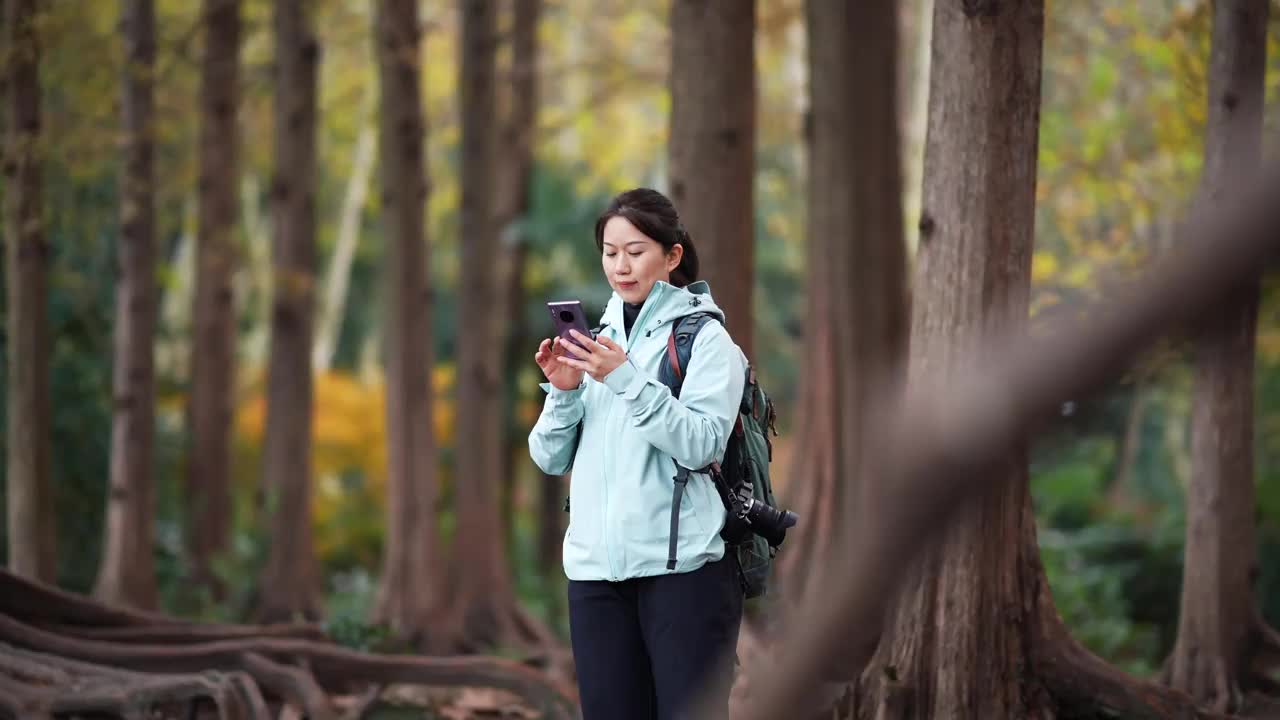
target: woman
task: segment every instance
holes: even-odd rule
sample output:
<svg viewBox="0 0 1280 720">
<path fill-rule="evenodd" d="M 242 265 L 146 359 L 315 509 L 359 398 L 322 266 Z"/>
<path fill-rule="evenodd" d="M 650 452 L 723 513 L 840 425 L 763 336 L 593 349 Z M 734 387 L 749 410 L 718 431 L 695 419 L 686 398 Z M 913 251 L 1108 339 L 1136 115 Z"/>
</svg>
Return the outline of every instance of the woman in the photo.
<svg viewBox="0 0 1280 720">
<path fill-rule="evenodd" d="M 743 393 L 746 359 L 723 327 L 723 312 L 715 306 L 705 282 L 697 282 L 698 262 L 694 247 L 671 202 L 657 191 L 641 188 L 619 194 L 596 222 L 595 237 L 605 276 L 614 291 L 595 340 L 575 332 L 577 359 L 567 356 L 560 338 L 542 340 L 535 357 L 547 380 L 545 405 L 528 441 L 534 462 L 547 474 L 564 474 L 572 468 L 570 520 L 563 546 L 572 645 L 585 720 L 673 718 L 707 685 L 715 694 L 718 712 L 726 715 L 743 600 L 735 562 L 719 536 L 726 511 L 708 475 L 694 472 L 680 500 L 674 564 L 668 561 L 676 464 L 696 471 L 722 459 Z M 717 317 L 698 333 L 678 400 L 658 379 L 673 322 L 696 311 Z"/>
</svg>

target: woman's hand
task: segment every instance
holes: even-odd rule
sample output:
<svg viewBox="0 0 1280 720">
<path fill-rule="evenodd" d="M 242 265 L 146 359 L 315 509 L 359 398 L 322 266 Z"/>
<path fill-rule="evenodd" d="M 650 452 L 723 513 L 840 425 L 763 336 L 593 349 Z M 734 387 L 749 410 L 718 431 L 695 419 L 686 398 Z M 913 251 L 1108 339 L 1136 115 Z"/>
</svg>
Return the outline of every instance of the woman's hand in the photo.
<svg viewBox="0 0 1280 720">
<path fill-rule="evenodd" d="M 563 356 L 565 351 L 561 344 L 561 338 L 544 339 L 541 343 L 535 356 L 535 360 L 543 372 L 547 380 L 558 389 L 566 391 L 577 389 L 581 383 L 584 375 L 583 371 L 557 362 L 558 358 Z"/>
<path fill-rule="evenodd" d="M 575 330 L 570 330 L 571 334 L 582 344 L 582 348 L 574 347 L 572 352 L 581 359 L 576 359 L 560 354 L 554 360 L 566 368 L 579 371 L 579 378 L 583 371 L 600 383 L 615 369 L 627 361 L 627 353 L 604 335 L 595 340 Z"/>
</svg>

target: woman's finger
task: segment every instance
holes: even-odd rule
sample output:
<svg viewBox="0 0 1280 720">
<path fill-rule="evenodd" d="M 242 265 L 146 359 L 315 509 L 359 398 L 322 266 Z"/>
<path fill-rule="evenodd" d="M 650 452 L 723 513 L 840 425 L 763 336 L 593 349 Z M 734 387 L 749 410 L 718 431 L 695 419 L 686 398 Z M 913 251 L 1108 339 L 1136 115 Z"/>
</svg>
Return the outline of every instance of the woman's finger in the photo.
<svg viewBox="0 0 1280 720">
<path fill-rule="evenodd" d="M 570 357 L 561 355 L 556 357 L 556 360 L 563 364 L 567 365 L 571 367 L 585 372 L 590 369 L 590 365 L 582 361 L 574 359 Z"/>
<path fill-rule="evenodd" d="M 572 335 L 579 340 L 582 347 L 588 353 L 592 353 L 597 348 L 601 346 L 591 338 L 576 330 L 570 330 L 571 335 Z"/>
</svg>

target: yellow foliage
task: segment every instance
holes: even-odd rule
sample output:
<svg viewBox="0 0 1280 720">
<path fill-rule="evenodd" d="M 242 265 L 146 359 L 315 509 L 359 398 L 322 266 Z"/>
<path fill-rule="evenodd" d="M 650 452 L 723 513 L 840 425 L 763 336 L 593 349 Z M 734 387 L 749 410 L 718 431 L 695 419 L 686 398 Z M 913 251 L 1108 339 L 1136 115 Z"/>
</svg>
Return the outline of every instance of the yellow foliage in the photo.
<svg viewBox="0 0 1280 720">
<path fill-rule="evenodd" d="M 1042 251 L 1034 253 L 1032 264 L 1032 283 L 1038 285 L 1046 282 L 1058 272 L 1059 264 L 1057 258 L 1051 253 Z"/>
<path fill-rule="evenodd" d="M 1269 363 L 1273 363 L 1280 359 L 1280 329 L 1267 323 L 1259 325 L 1256 341 L 1257 345 L 1257 351 L 1263 360 Z"/>
<path fill-rule="evenodd" d="M 385 380 L 380 373 L 368 382 L 347 371 L 330 370 L 316 373 L 313 383 L 312 456 L 314 479 L 311 508 L 317 551 L 322 558 L 330 558 L 341 552 L 348 552 L 374 527 L 381 524 L 386 501 L 387 462 L 386 403 Z M 260 457 L 266 422 L 266 387 L 258 371 L 248 385 L 235 414 L 235 433 L 243 451 L 250 456 Z M 454 441 L 455 408 L 451 397 L 456 374 L 452 365 L 438 365 L 431 371 L 433 420 L 432 427 L 436 448 L 449 448 Z M 342 514 L 354 508 L 371 509 L 363 527 Z M 254 485 L 257 474 L 250 470 L 240 480 L 241 487 Z"/>
</svg>

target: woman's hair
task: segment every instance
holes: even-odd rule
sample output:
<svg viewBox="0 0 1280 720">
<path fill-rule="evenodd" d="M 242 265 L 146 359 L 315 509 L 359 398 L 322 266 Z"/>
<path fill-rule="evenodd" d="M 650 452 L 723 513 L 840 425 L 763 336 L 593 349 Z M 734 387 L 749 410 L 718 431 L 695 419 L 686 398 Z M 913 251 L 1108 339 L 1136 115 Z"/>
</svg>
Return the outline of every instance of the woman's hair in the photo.
<svg viewBox="0 0 1280 720">
<path fill-rule="evenodd" d="M 677 242 L 684 248 L 681 262 L 671 273 L 671 284 L 677 287 L 683 287 L 697 280 L 699 265 L 697 255 L 691 238 L 680 222 L 676 209 L 670 200 L 658 191 L 647 188 L 636 188 L 617 195 L 597 220 L 595 227 L 595 238 L 598 249 L 603 253 L 603 235 L 606 224 L 612 217 L 623 217 L 642 233 L 660 244 L 668 253 Z"/>
</svg>

